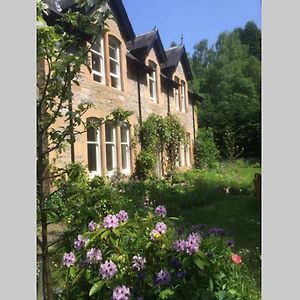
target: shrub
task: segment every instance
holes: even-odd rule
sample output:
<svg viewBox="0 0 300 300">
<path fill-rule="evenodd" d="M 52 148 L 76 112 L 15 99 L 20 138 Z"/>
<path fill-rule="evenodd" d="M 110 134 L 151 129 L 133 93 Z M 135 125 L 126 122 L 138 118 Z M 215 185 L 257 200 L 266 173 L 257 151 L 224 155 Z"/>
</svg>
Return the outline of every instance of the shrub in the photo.
<svg viewBox="0 0 300 300">
<path fill-rule="evenodd" d="M 166 210 L 161 207 L 146 209 L 143 214 L 128 215 L 124 210 L 114 214 L 108 214 L 99 224 L 90 222 L 86 226 L 86 231 L 78 235 L 73 245 L 67 245 L 61 258 L 63 266 L 61 271 L 66 279 L 61 288 L 61 299 L 152 299 L 247 299 L 243 290 L 243 259 L 233 251 L 233 244 L 228 242 L 223 230 L 219 228 L 211 228 L 207 230 L 201 226 L 185 231 L 176 230 L 176 218 L 166 216 Z"/>
<path fill-rule="evenodd" d="M 204 169 L 208 169 L 216 167 L 219 159 L 220 157 L 219 151 L 214 141 L 214 137 L 213 132 L 211 128 L 201 128 L 198 132 L 198 136 L 196 142 L 196 150 L 195 163 L 197 168 Z"/>
</svg>

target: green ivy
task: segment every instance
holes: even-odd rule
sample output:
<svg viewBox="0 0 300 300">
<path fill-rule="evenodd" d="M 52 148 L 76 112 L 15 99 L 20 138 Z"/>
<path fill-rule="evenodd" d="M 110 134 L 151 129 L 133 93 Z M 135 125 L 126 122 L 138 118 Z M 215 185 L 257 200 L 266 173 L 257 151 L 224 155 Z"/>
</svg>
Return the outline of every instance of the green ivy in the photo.
<svg viewBox="0 0 300 300">
<path fill-rule="evenodd" d="M 185 138 L 185 130 L 175 115 L 169 115 L 165 118 L 155 114 L 151 114 L 140 126 L 136 127 L 136 136 L 140 140 L 141 150 L 137 158 L 137 162 L 135 175 L 143 179 L 156 177 L 156 167 L 160 156 L 161 159 L 162 175 L 168 177 L 176 170 L 176 162 L 178 161 L 179 155 L 180 143 L 186 143 Z"/>
</svg>

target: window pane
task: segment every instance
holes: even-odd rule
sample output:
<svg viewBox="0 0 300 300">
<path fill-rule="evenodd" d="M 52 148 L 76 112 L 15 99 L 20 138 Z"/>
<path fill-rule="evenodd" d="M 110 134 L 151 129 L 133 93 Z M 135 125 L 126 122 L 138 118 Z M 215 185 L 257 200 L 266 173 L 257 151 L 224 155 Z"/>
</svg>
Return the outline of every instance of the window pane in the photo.
<svg viewBox="0 0 300 300">
<path fill-rule="evenodd" d="M 90 172 L 93 171 L 97 171 L 97 152 L 98 148 L 97 145 L 92 144 L 88 144 L 88 168 Z"/>
<path fill-rule="evenodd" d="M 113 126 L 110 124 L 106 124 L 105 126 L 105 130 L 106 142 L 113 142 L 114 138 L 113 140 Z"/>
<path fill-rule="evenodd" d="M 110 60 L 110 72 L 116 75 L 118 75 L 118 64 L 114 61 Z"/>
<path fill-rule="evenodd" d="M 123 144 L 122 146 L 121 144 L 122 158 L 122 168 L 124 169 L 128 169 L 128 154 L 129 156 L 128 146 Z"/>
<path fill-rule="evenodd" d="M 127 137 L 128 133 L 128 127 L 124 125 L 121 127 L 121 142 L 124 143 L 128 143 L 128 135 Z"/>
<path fill-rule="evenodd" d="M 97 130 L 95 128 L 89 127 L 87 130 L 87 140 L 89 141 L 93 141 L 93 142 L 97 141 Z"/>
<path fill-rule="evenodd" d="M 106 163 L 107 171 L 112 171 L 114 167 L 113 164 L 113 149 L 114 145 L 110 144 L 106 144 Z"/>
<path fill-rule="evenodd" d="M 94 74 L 93 75 L 93 80 L 101 83 L 101 81 L 102 83 L 101 76 Z"/>
<path fill-rule="evenodd" d="M 99 55 L 92 52 L 92 68 L 93 70 L 101 73 L 101 72 L 100 56 Z"/>
<path fill-rule="evenodd" d="M 117 45 L 111 44 L 109 47 L 109 56 L 114 59 L 117 60 L 118 60 L 117 49 Z"/>
<path fill-rule="evenodd" d="M 150 90 L 150 94 L 151 98 L 154 98 L 154 100 L 156 96 L 155 89 L 155 82 L 154 82 L 151 80 L 150 79 L 149 86 Z"/>
<path fill-rule="evenodd" d="M 119 86 L 119 82 L 118 78 L 111 76 L 111 86 L 115 88 L 118 88 Z"/>
</svg>

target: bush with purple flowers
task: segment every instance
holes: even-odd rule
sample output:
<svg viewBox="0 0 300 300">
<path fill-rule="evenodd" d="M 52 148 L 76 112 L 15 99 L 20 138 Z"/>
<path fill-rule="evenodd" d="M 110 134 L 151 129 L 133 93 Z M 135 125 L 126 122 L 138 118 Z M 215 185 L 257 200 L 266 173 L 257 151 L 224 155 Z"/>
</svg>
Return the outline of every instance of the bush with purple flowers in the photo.
<svg viewBox="0 0 300 300">
<path fill-rule="evenodd" d="M 220 295 L 237 299 L 239 295 L 238 286 L 241 282 L 240 273 L 244 263 L 237 264 L 232 260 L 233 250 L 233 245 L 222 229 L 216 228 L 204 230 L 202 226 L 177 230 L 176 218 L 167 217 L 165 213 L 157 213 L 157 209 L 150 208 L 141 215 L 137 213 L 133 215 L 129 214 L 124 210 L 104 216 L 96 227 L 92 221 L 87 223 L 85 232 L 80 233 L 74 243 L 75 252 L 64 253 L 62 263 L 67 279 L 62 294 L 63 299 L 85 299 L 130 300 L 141 299 L 145 300 L 160 299 L 200 299 L 204 298 L 219 299 Z"/>
</svg>

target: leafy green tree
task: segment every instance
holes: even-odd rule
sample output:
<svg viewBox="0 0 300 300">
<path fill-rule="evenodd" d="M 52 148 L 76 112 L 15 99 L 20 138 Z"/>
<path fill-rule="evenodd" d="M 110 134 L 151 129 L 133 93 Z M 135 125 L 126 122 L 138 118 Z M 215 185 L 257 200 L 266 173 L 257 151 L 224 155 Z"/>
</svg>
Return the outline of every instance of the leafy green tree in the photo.
<svg viewBox="0 0 300 300">
<path fill-rule="evenodd" d="M 209 127 L 213 128 L 216 143 L 222 156 L 226 156 L 226 147 L 224 138 L 227 127 L 230 127 L 234 135 L 235 144 L 240 148 L 244 148 L 243 157 L 259 157 L 260 153 L 261 143 L 260 139 L 261 133 L 261 122 L 260 118 L 261 112 L 261 68 L 260 61 L 254 56 L 249 53 L 249 46 L 241 42 L 239 32 L 235 31 L 230 33 L 226 32 L 221 33 L 214 47 L 208 49 L 206 40 L 202 41 L 195 47 L 195 51 L 191 59 L 196 84 L 192 85 L 195 91 L 204 95 L 204 100 L 199 111 L 199 124 L 204 127 Z"/>
<path fill-rule="evenodd" d="M 261 32 L 260 30 L 254 22 L 250 21 L 248 21 L 244 28 L 238 28 L 234 31 L 236 31 L 239 33 L 240 39 L 242 43 L 249 46 L 249 53 L 261 61 Z"/>
<path fill-rule="evenodd" d="M 37 236 L 37 241 L 41 254 L 42 265 L 43 299 L 48 300 L 53 299 L 52 292 L 50 258 L 49 248 L 55 243 L 48 243 L 48 228 L 50 215 L 54 213 L 51 200 L 58 191 L 55 187 L 55 183 L 68 172 L 63 168 L 56 168 L 50 164 L 50 158 L 64 151 L 66 146 L 74 144 L 77 135 L 85 131 L 87 126 L 93 126 L 83 122 L 81 117 L 91 107 L 91 103 L 83 103 L 74 108 L 72 103 L 73 95 L 72 88 L 73 84 L 79 85 L 79 76 L 81 68 L 84 64 L 90 70 L 88 62 L 88 52 L 99 34 L 106 30 L 105 20 L 110 16 L 109 10 L 103 10 L 105 0 L 92 1 L 84 0 L 77 0 L 76 10 L 69 9 L 60 17 L 55 19 L 44 0 L 37 0 L 37 7 L 37 96 L 36 103 L 37 119 L 36 123 L 37 127 L 37 216 L 38 228 L 41 228 L 41 234 Z M 126 118 L 129 114 L 119 109 L 102 120 L 104 122 L 109 119 L 118 120 Z M 60 127 L 54 126 L 58 119 L 62 120 L 65 125 Z M 78 128 L 84 128 L 81 132 Z M 87 39 L 90 46 L 86 43 Z"/>
<path fill-rule="evenodd" d="M 213 130 L 210 128 L 200 128 L 198 132 L 198 134 L 196 142 L 196 151 L 195 160 L 197 168 L 203 169 L 207 169 L 212 168 L 216 166 L 220 157 L 218 148 L 217 147 L 214 141 L 214 137 Z"/>
</svg>

